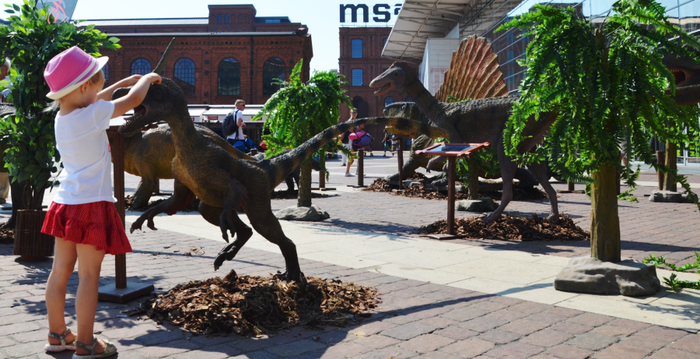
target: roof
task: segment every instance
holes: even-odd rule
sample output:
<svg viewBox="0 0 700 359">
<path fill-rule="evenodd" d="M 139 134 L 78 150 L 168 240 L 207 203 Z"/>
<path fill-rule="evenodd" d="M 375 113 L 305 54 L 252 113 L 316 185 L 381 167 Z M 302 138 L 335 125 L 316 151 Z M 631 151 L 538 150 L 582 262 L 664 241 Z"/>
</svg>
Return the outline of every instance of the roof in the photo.
<svg viewBox="0 0 700 359">
<path fill-rule="evenodd" d="M 417 63 L 422 61 L 426 43 L 428 38 L 444 38 L 459 23 L 460 38 L 474 34 L 482 36 L 492 28 L 513 9 L 524 0 L 405 0 L 395 24 L 382 52 L 382 57 Z"/>
<path fill-rule="evenodd" d="M 251 37 L 282 36 L 299 36 L 303 37 L 307 35 L 302 32 L 294 31 L 287 31 L 283 32 L 217 32 L 213 33 L 207 32 L 169 32 L 147 33 L 111 33 L 108 35 L 120 38 L 131 37 L 170 37 L 174 36 L 179 37 L 208 37 L 212 36 Z"/>
<path fill-rule="evenodd" d="M 201 18 L 155 18 L 133 19 L 92 19 L 79 22 L 81 26 L 94 25 L 98 27 L 107 26 L 149 26 L 180 25 L 208 25 L 209 19 L 205 17 Z"/>
</svg>

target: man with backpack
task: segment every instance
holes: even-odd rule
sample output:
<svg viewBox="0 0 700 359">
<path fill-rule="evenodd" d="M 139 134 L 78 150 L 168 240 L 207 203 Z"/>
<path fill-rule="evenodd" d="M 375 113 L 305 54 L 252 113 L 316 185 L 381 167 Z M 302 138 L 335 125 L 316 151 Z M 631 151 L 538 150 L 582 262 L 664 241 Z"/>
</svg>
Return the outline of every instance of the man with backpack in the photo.
<svg viewBox="0 0 700 359">
<path fill-rule="evenodd" d="M 253 145 L 252 141 L 242 132 L 246 126 L 243 120 L 243 111 L 245 108 L 245 101 L 239 98 L 235 103 L 236 109 L 230 112 L 225 118 L 222 125 L 222 132 L 228 143 L 235 147 L 237 149 L 244 153 L 246 153 L 250 151 Z"/>
</svg>

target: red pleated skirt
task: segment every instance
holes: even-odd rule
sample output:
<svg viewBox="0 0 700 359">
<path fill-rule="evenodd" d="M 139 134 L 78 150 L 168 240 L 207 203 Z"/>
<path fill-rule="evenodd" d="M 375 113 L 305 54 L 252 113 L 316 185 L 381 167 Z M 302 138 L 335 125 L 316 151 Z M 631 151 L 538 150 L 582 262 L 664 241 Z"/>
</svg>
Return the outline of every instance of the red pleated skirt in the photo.
<svg viewBox="0 0 700 359">
<path fill-rule="evenodd" d="M 120 218 L 113 202 L 101 201 L 86 204 L 72 205 L 60 204 L 52 202 L 46 215 L 42 228 L 42 233 L 61 238 L 79 244 L 86 244 L 95 246 L 99 250 L 103 250 L 112 255 L 133 252 Z"/>
</svg>

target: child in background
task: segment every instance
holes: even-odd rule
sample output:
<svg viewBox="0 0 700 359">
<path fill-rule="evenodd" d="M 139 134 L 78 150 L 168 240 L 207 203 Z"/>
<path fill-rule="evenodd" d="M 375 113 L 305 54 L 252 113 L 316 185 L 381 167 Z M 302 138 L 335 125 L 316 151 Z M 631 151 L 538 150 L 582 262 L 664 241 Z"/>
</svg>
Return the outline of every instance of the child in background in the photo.
<svg viewBox="0 0 700 359">
<path fill-rule="evenodd" d="M 43 75 L 51 90 L 47 97 L 56 101 L 59 111 L 55 119 L 56 146 L 61 155 L 64 169 L 59 177 L 60 186 L 45 218 L 42 232 L 56 237 L 53 266 L 46 287 L 46 303 L 49 326 L 49 335 L 45 350 L 51 352 L 75 350 L 74 359 L 87 358 L 102 358 L 116 354 L 116 347 L 108 341 L 95 338 L 93 332 L 98 293 L 98 282 L 104 254 L 119 254 L 132 251 L 121 221 L 114 205 L 111 178 L 111 159 L 106 131 L 109 126 L 109 120 L 122 115 L 142 102 L 152 83 L 160 83 L 161 79 L 155 72 L 144 76 L 136 75 L 126 78 L 103 90 L 105 78 L 101 69 L 107 63 L 108 57 L 94 58 L 75 46 L 50 59 Z M 67 284 L 78 260 L 79 283 L 75 301 L 78 330 L 77 335 L 72 333 L 66 325 L 64 315 Z M 109 101 L 115 88 L 133 86 L 127 95 L 114 101 Z"/>
</svg>

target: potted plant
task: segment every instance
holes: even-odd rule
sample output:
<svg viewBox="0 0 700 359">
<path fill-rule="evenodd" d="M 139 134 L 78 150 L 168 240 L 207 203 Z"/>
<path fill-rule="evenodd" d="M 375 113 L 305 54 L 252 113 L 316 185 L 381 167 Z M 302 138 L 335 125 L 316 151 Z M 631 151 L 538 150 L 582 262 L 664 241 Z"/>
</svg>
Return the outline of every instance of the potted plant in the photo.
<svg viewBox="0 0 700 359">
<path fill-rule="evenodd" d="M 13 190 L 22 188 L 22 203 L 13 203 L 13 207 L 21 208 L 16 214 L 15 241 L 14 254 L 32 257 L 44 257 L 53 254 L 53 238 L 39 233 L 45 213 L 41 210 L 45 190 L 53 185 L 52 174 L 57 172 L 57 165 L 61 158 L 55 148 L 54 119 L 56 110 L 47 110 L 48 100 L 45 95 L 50 91 L 43 77 L 43 72 L 49 60 L 59 53 L 73 46 L 78 46 L 94 56 L 99 56 L 98 46 L 117 50 L 119 38 L 109 38 L 91 25 L 81 28 L 77 26 L 78 22 L 57 22 L 46 7 L 37 10 L 35 0 L 25 0 L 23 6 L 7 5 L 6 12 L 10 14 L 8 25 L 0 27 L 0 54 L 13 60 L 9 77 L 13 85 L 8 100 L 14 104 L 16 111 L 14 115 L 5 116 L 0 122 L 0 130 L 3 134 L 3 140 L 8 146 L 4 158 L 14 185 Z"/>
</svg>

